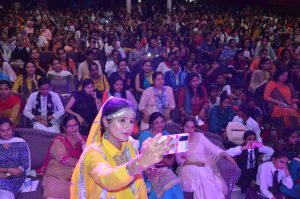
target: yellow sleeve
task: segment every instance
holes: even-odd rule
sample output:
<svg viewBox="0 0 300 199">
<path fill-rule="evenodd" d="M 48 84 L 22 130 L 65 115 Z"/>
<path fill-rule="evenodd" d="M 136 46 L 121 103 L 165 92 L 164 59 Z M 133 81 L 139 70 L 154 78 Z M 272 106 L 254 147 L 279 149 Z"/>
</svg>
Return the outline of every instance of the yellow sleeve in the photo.
<svg viewBox="0 0 300 199">
<path fill-rule="evenodd" d="M 88 175 L 92 177 L 93 181 L 98 185 L 102 187 L 107 190 L 112 191 L 120 190 L 122 188 L 130 184 L 130 183 L 134 178 L 130 176 L 129 175 L 126 169 L 126 164 L 115 167 L 112 167 L 103 157 L 100 152 L 97 151 L 93 149 L 92 149 L 86 153 L 83 161 L 83 165 L 87 170 Z"/>
<path fill-rule="evenodd" d="M 16 104 L 16 106 L 15 104 L 11 110 L 10 118 L 9 118 L 11 122 L 12 122 L 15 126 L 19 120 L 20 104 L 20 102 Z"/>
<path fill-rule="evenodd" d="M 105 75 L 103 75 L 104 77 L 104 90 L 103 91 L 111 89 L 110 88 L 110 87 L 107 80 Z"/>
<path fill-rule="evenodd" d="M 13 85 L 12 90 L 13 92 L 18 93 L 19 88 L 20 88 L 23 81 L 23 76 L 21 75 L 19 75 Z"/>
</svg>

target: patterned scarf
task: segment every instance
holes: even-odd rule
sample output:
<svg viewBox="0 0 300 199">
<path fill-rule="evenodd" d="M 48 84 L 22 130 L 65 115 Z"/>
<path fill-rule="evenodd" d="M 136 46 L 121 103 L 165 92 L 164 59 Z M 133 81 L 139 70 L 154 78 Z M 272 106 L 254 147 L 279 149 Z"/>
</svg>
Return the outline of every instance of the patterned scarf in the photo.
<svg viewBox="0 0 300 199">
<path fill-rule="evenodd" d="M 39 91 L 36 98 L 35 106 L 32 111 L 32 114 L 36 116 L 40 116 L 41 114 L 41 94 Z M 48 93 L 47 98 L 47 117 L 52 116 L 54 112 L 54 105 L 52 100 L 52 96 Z M 48 123 L 48 124 L 51 128 L 53 125 L 53 124 L 50 120 Z"/>
<path fill-rule="evenodd" d="M 160 113 L 164 114 L 168 106 L 168 104 L 166 88 L 167 87 L 163 86 L 160 94 L 159 91 L 159 90 L 154 87 L 153 86 L 154 95 L 156 103 L 157 108 Z"/>
<path fill-rule="evenodd" d="M 36 85 L 33 80 L 31 80 L 31 84 L 32 86 L 31 91 L 28 87 L 27 80 L 28 79 L 23 77 L 23 81 L 21 86 L 22 92 L 24 95 L 26 99 L 28 99 L 30 94 L 33 92 L 35 92 L 37 89 Z"/>
</svg>

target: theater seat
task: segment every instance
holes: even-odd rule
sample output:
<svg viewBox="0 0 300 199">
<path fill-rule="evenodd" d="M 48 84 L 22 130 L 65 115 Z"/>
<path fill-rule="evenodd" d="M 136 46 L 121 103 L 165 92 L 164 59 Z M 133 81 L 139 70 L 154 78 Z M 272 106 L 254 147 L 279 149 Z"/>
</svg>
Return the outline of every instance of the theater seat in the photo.
<svg viewBox="0 0 300 199">
<path fill-rule="evenodd" d="M 42 164 L 52 141 L 59 134 L 55 134 L 43 131 L 30 128 L 15 128 L 14 131 L 16 136 L 21 138 L 25 140 L 26 141 L 28 145 L 30 150 L 31 164 L 31 169 L 33 170 L 39 168 Z M 42 189 L 41 182 L 42 184 L 42 176 L 38 176 L 37 178 L 30 178 L 33 180 L 40 180 L 36 191 L 35 192 L 23 193 L 18 194 L 17 199 L 41 199 L 43 194 Z"/>
</svg>

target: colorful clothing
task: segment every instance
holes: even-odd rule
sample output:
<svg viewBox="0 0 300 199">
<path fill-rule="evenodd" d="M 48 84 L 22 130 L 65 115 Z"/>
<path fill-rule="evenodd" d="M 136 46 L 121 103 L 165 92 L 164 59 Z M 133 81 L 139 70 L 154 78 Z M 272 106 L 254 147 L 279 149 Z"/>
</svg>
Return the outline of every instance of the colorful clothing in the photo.
<svg viewBox="0 0 300 199">
<path fill-rule="evenodd" d="M 164 89 L 165 94 L 156 94 L 159 93 L 155 91 L 154 87 L 150 87 L 145 90 L 142 95 L 139 106 L 139 110 L 141 111 L 145 111 L 149 117 L 153 112 L 157 112 L 164 111 L 168 108 L 170 109 L 174 109 L 175 108 L 175 104 L 174 95 L 171 87 L 165 86 L 164 87 L 163 91 Z M 149 126 L 149 124 L 142 121 L 141 126 L 141 130 L 147 129 Z M 161 112 L 162 114 L 165 112 Z"/>
<path fill-rule="evenodd" d="M 37 91 L 38 87 L 37 82 L 35 84 L 32 79 L 28 78 L 25 81 L 23 75 L 21 75 L 23 74 L 19 75 L 13 85 L 12 90 L 14 92 L 19 93 L 27 99 L 28 99 L 29 95 L 33 92 Z M 40 76 L 37 76 L 36 79 L 36 81 L 40 79 Z"/>
<path fill-rule="evenodd" d="M 210 142 L 202 133 L 193 133 L 189 142 L 189 148 L 187 153 L 176 154 L 176 159 L 179 166 L 176 171 L 181 180 L 182 189 L 186 192 L 194 192 L 194 199 L 224 199 L 227 191 L 226 185 L 219 172 L 217 168 L 216 164 L 223 150 L 218 147 Z M 202 168 L 195 165 L 183 165 L 186 160 L 193 162 L 201 162 L 205 164 Z"/>
<path fill-rule="evenodd" d="M 283 185 L 280 187 L 280 191 L 289 196 L 296 198 L 300 198 L 300 160 L 299 158 L 295 158 L 294 160 L 293 158 L 289 171 L 290 169 L 290 173 L 293 180 L 293 185 L 292 189 L 290 189 Z"/>
<path fill-rule="evenodd" d="M 234 114 L 233 108 L 229 107 L 222 111 L 220 106 L 216 106 L 214 107 L 213 107 L 210 113 L 209 120 L 209 132 L 216 133 L 220 133 L 224 130 L 226 129 L 228 123 L 233 120 Z"/>
<path fill-rule="evenodd" d="M 0 190 L 6 190 L 11 192 L 16 196 L 19 192 L 22 185 L 26 178 L 26 173 L 25 171 L 29 169 L 30 165 L 30 154 L 28 146 L 24 140 L 20 138 L 12 138 L 9 140 L 1 140 L 0 138 L 0 168 L 15 168 L 19 167 L 23 169 L 24 171 L 20 176 L 16 177 L 14 176 L 6 179 L 0 178 Z M 3 144 L 10 144 L 9 148 L 4 148 Z"/>
<path fill-rule="evenodd" d="M 71 92 L 75 90 L 74 80 L 72 75 L 71 72 L 67 71 L 63 71 L 56 73 L 58 72 L 53 71 L 49 71 L 47 74 L 47 78 L 51 81 L 52 91 L 59 93 L 62 97 L 70 97 L 71 93 Z"/>
<path fill-rule="evenodd" d="M 165 85 L 168 86 L 172 87 L 174 89 L 178 89 L 184 87 L 186 82 L 185 81 L 186 77 L 186 73 L 180 70 L 176 75 L 173 71 L 169 71 L 165 73 Z"/>
<path fill-rule="evenodd" d="M 292 106 L 294 102 L 298 102 L 298 100 L 295 95 L 295 94 L 289 85 L 281 84 L 278 83 L 274 81 L 270 81 L 266 86 L 264 94 L 264 98 L 267 102 L 271 99 L 275 99 L 282 102 L 286 104 L 286 107 L 282 107 L 276 104 L 270 103 L 272 105 L 272 109 L 271 116 L 274 117 L 278 118 L 283 117 L 284 122 L 287 127 L 292 127 L 292 126 L 296 127 L 300 125 L 300 116 L 298 112 L 294 109 L 293 110 Z"/>
<path fill-rule="evenodd" d="M 47 155 L 42 167 L 41 171 L 46 171 L 42 181 L 43 191 L 43 197 L 69 198 L 70 186 L 70 182 L 71 176 L 73 172 L 73 166 L 68 165 L 64 164 L 64 161 L 69 158 L 79 159 L 82 152 L 82 145 L 78 142 L 75 147 L 65 136 L 57 136 L 53 141 Z"/>
<path fill-rule="evenodd" d="M 99 198 L 104 199 L 108 198 L 121 199 L 143 199 L 147 198 L 147 191 L 141 174 L 134 177 L 130 176 L 126 168 L 126 163 L 117 161 L 116 158 L 121 156 L 128 161 L 134 158 L 138 153 L 138 149 L 137 142 L 130 138 L 127 142 L 123 142 L 120 151 L 105 138 L 101 136 L 101 131 L 100 120 L 102 113 L 100 110 L 91 128 L 84 152 L 81 156 L 80 159 L 75 168 L 72 177 L 70 196 L 71 199 L 92 199 Z M 100 172 L 106 170 L 106 172 Z"/>
<path fill-rule="evenodd" d="M 164 167 L 160 168 L 156 168 L 154 167 L 149 169 L 145 172 L 146 176 L 144 178 L 147 186 L 151 187 L 151 190 L 149 194 L 149 199 L 159 199 L 157 198 L 166 199 L 182 199 L 184 198 L 182 189 L 180 185 L 180 180 L 173 172 L 171 168 Z M 146 130 L 141 133 L 139 139 L 139 148 L 141 148 L 144 141 L 150 137 L 154 137 L 150 130 Z M 162 134 L 165 135 L 169 135 L 168 131 L 163 131 Z"/>
<path fill-rule="evenodd" d="M 91 79 L 93 81 L 95 89 L 100 91 L 101 92 L 105 92 L 103 91 L 109 90 L 110 87 L 107 80 L 105 75 L 102 74 L 98 80 L 93 79 L 89 76 L 84 77 L 83 80 L 86 79 Z M 81 85 L 80 87 L 80 91 L 82 89 Z"/>
<path fill-rule="evenodd" d="M 11 95 L 5 100 L 0 100 L 0 118 L 4 118 L 5 117 L 10 119 L 14 125 L 15 126 L 17 126 L 19 122 L 19 116 L 21 104 L 21 101 L 19 97 L 12 95 Z"/>
</svg>

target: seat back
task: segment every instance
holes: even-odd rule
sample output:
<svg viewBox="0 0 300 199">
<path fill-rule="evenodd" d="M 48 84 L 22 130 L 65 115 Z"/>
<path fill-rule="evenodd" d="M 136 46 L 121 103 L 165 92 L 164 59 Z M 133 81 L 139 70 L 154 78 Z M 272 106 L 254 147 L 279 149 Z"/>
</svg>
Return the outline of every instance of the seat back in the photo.
<svg viewBox="0 0 300 199">
<path fill-rule="evenodd" d="M 58 134 L 51 133 L 35 129 L 29 128 L 17 128 L 13 130 L 17 136 L 25 140 L 28 145 L 30 150 L 31 164 L 31 169 L 35 169 L 40 168 L 45 158 L 52 141 Z"/>
</svg>

